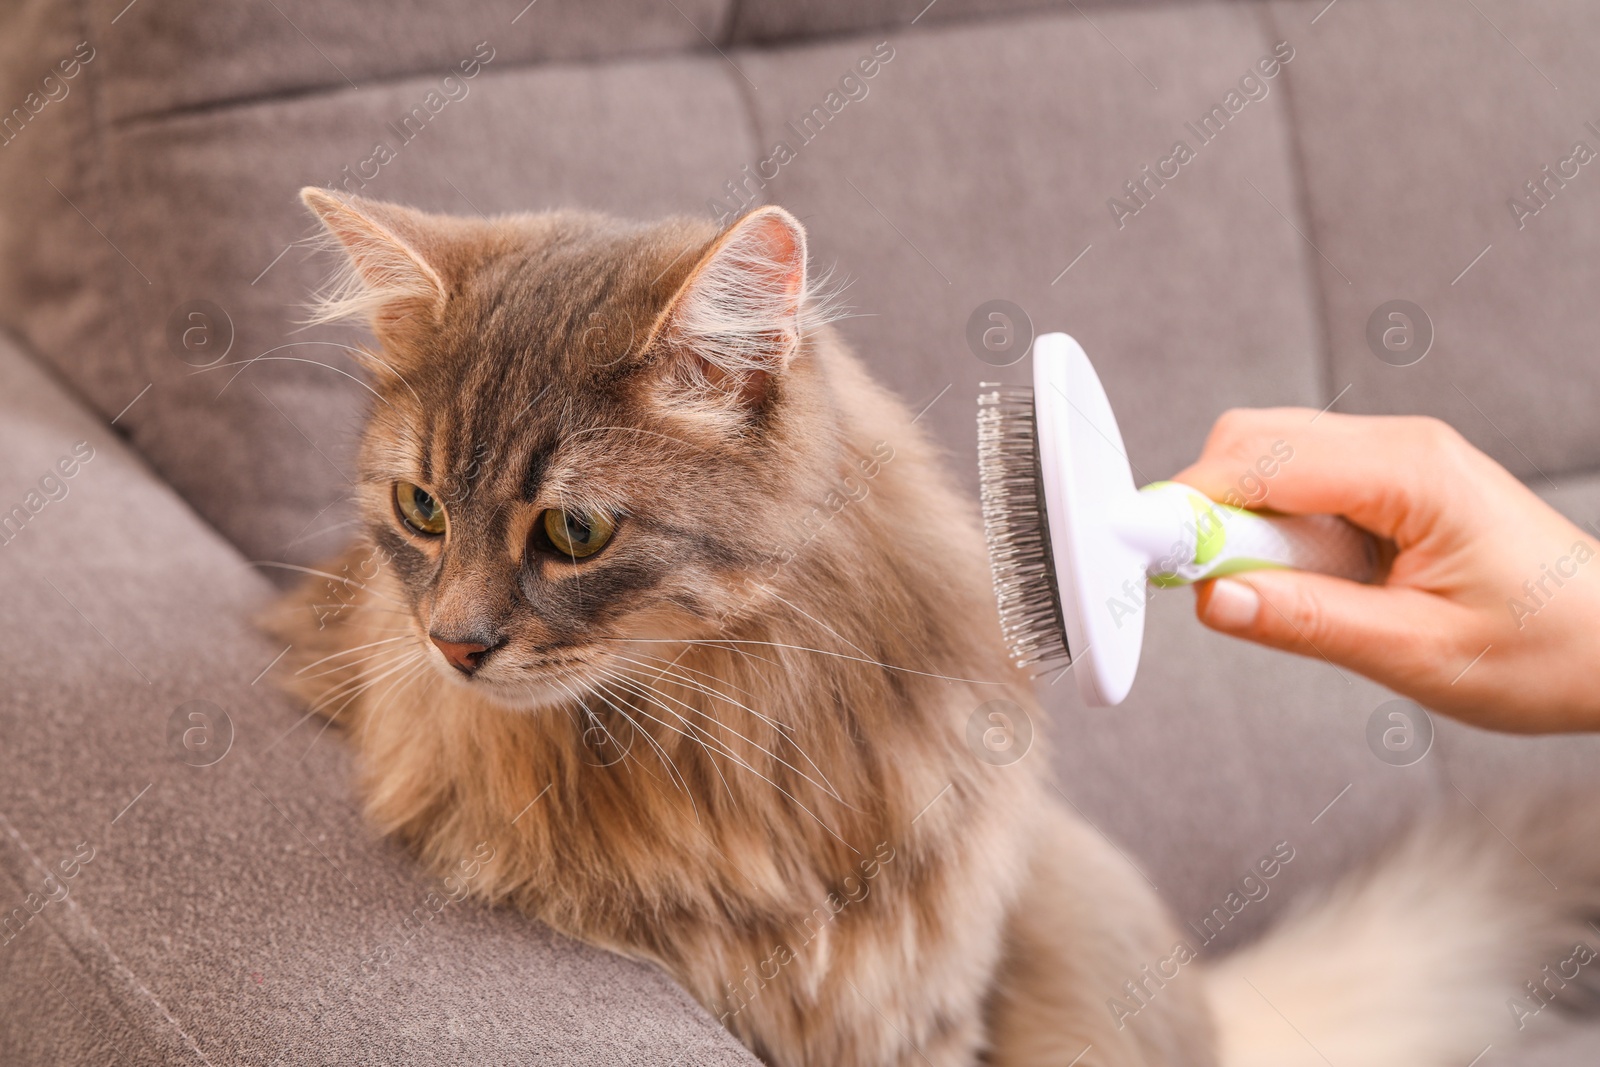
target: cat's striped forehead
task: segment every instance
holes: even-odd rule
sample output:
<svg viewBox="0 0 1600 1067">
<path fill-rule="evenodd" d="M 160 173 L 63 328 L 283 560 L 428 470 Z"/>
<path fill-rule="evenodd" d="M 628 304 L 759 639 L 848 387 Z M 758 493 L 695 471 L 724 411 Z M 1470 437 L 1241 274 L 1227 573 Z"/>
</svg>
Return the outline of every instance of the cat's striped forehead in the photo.
<svg viewBox="0 0 1600 1067">
<path fill-rule="evenodd" d="M 669 257 L 637 233 L 618 231 L 609 223 L 597 233 L 563 232 L 536 246 L 488 258 L 464 273 L 435 330 L 416 340 L 403 368 L 384 388 L 385 409 L 375 412 L 370 439 L 376 477 L 413 478 L 450 496 L 533 501 L 550 489 L 556 455 L 566 441 L 606 466 L 620 458 L 611 450 L 639 444 L 626 431 L 642 417 L 631 381 L 639 369 L 634 365 L 671 291 L 669 274 L 654 264 Z"/>
</svg>

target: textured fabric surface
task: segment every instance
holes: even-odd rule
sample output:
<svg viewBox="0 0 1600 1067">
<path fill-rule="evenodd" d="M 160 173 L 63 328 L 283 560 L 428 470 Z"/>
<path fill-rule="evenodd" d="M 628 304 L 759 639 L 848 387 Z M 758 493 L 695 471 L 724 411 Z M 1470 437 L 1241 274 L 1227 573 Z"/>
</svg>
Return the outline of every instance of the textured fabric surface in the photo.
<svg viewBox="0 0 1600 1067">
<path fill-rule="evenodd" d="M 1272 8 L 1281 35 L 1300 42 L 1304 55 L 1287 71 L 1296 111 L 1307 215 L 1302 228 L 1321 253 L 1311 261 L 1321 278 L 1332 391 L 1348 388 L 1339 410 L 1368 413 L 1422 412 L 1443 417 L 1511 470 L 1538 483 L 1565 470 L 1600 467 L 1600 422 L 1594 418 L 1600 363 L 1593 358 L 1596 311 L 1593 295 L 1600 287 L 1600 165 L 1572 163 L 1560 174 L 1578 141 L 1600 154 L 1599 114 L 1586 109 L 1600 88 L 1591 48 L 1600 32 L 1600 8 L 1580 0 L 1537 5 L 1481 1 L 1478 6 L 1379 0 L 1339 4 L 1309 28 L 1322 3 L 1306 0 Z M 1415 366 L 1391 366 L 1375 358 L 1367 338 L 1367 322 L 1384 303 L 1411 300 L 1431 319 L 1433 349 Z M 1508 206 L 1514 199 L 1532 207 L 1521 217 Z M 1544 182 L 1540 200 L 1526 187 Z"/>
<path fill-rule="evenodd" d="M 0 777 L 0 907 L 12 923 L 0 936 L 0 1062 L 12 1067 L 52 1064 L 748 1063 L 748 1055 L 659 971 L 554 936 L 511 913 L 449 900 L 454 888 L 424 878 L 407 858 L 364 828 L 350 792 L 351 767 L 341 744 L 274 691 L 268 669 L 278 651 L 252 630 L 249 620 L 271 588 L 104 427 L 73 404 L 7 341 L 0 344 L 0 501 L 18 503 L 82 441 L 94 451 L 15 538 L 0 547 L 0 586 L 5 592 L 5 692 L 0 711 L 6 770 Z"/>
<path fill-rule="evenodd" d="M 233 102 L 319 90 L 358 92 L 394 81 L 448 75 L 482 42 L 494 49 L 495 62 L 506 65 L 555 60 L 583 60 L 702 48 L 706 39 L 724 36 L 731 0 L 677 0 L 672 4 L 641 3 L 636 0 L 586 0 L 581 4 L 460 0 L 445 5 L 421 0 L 363 0 L 332 4 L 306 0 L 274 0 L 270 3 L 216 4 L 205 0 L 129 5 L 126 0 L 92 0 L 81 4 L 89 27 L 117 27 L 106 31 L 105 118 L 115 122 L 175 109 L 207 108 Z"/>
<path fill-rule="evenodd" d="M 784 0 L 740 0 L 730 27 L 734 40 L 772 43 L 808 36 L 822 36 L 854 31 L 870 31 L 1045 10 L 1061 15 L 1088 18 L 1084 10 L 1096 17 L 1107 7 L 1124 8 L 1141 4 L 1185 3 L 1193 0 L 1115 0 L 911 0 L 813 0 L 807 3 L 795 3 Z"/>
</svg>

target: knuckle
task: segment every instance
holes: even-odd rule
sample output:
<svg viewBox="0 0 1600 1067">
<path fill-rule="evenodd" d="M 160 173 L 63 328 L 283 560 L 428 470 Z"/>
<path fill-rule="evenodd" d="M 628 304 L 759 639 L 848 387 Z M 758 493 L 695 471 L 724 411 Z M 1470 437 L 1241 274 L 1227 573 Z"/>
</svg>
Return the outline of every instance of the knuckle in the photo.
<svg viewBox="0 0 1600 1067">
<path fill-rule="evenodd" d="M 1208 439 L 1205 452 L 1210 456 L 1225 458 L 1249 451 L 1250 445 L 1259 435 L 1261 413 L 1250 409 L 1234 408 L 1225 411 L 1217 418 Z"/>
<path fill-rule="evenodd" d="M 1393 490 L 1401 495 L 1404 501 L 1414 506 L 1416 501 L 1426 498 L 1431 488 L 1442 481 L 1453 482 L 1460 475 L 1471 468 L 1476 450 L 1454 427 L 1440 419 L 1429 416 L 1406 417 L 1405 443 L 1410 462 L 1403 465 L 1404 474 L 1399 476 Z"/>
<path fill-rule="evenodd" d="M 1254 423 L 1257 413 L 1248 408 L 1231 408 L 1226 410 L 1216 419 L 1212 433 L 1212 437 L 1225 441 L 1239 438 L 1245 434 Z"/>
<path fill-rule="evenodd" d="M 1406 419 L 1408 431 L 1417 445 L 1432 455 L 1440 457 L 1455 455 L 1465 442 L 1459 431 L 1445 421 L 1432 416 L 1411 416 Z"/>
</svg>

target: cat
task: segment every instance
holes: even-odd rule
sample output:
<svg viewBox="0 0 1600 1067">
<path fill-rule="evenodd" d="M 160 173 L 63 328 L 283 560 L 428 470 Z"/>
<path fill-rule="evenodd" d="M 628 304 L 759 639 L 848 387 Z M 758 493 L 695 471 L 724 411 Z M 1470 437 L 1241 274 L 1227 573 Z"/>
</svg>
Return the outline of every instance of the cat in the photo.
<svg viewBox="0 0 1600 1067">
<path fill-rule="evenodd" d="M 1002 645 L 975 505 L 954 488 L 939 454 L 903 404 L 871 379 L 832 326 L 827 288 L 808 268 L 804 227 L 781 207 L 760 206 L 725 228 L 684 218 L 643 226 L 576 211 L 467 220 L 311 189 L 301 194 L 347 262 L 313 318 L 365 320 L 377 341 L 360 354 L 373 394 L 358 456 L 362 534 L 346 554 L 275 607 L 266 625 L 291 644 L 291 689 L 346 729 L 369 818 L 443 872 L 487 842 L 495 850 L 473 887 L 575 938 L 660 965 L 760 1059 L 780 1067 L 1263 1065 L 1323 1064 L 1465 1064 L 1520 981 L 1583 937 L 1596 871 L 1573 877 L 1588 889 L 1509 922 L 1504 911 L 1544 888 L 1531 871 L 1487 863 L 1488 831 L 1449 819 L 1398 843 L 1386 861 L 1255 947 L 1217 964 L 1194 962 L 1181 933 L 1142 874 L 1070 808 L 1049 778 L 1043 712 Z M 1459 917 L 1481 917 L 1470 958 L 1458 931 L 1431 926 L 1414 886 L 1452 888 Z M 1001 749 L 1032 723 L 1036 737 L 1021 758 L 991 758 L 996 729 Z"/>
</svg>

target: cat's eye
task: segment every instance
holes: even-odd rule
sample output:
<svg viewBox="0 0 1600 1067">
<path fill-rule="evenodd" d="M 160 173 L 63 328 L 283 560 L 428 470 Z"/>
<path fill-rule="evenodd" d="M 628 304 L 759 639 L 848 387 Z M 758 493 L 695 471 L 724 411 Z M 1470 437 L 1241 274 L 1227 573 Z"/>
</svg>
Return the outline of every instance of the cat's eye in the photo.
<svg viewBox="0 0 1600 1067">
<path fill-rule="evenodd" d="M 591 556 L 602 549 L 615 532 L 616 523 L 613 517 L 601 511 L 590 509 L 548 509 L 543 514 L 540 521 L 545 535 L 554 551 L 577 560 Z"/>
<path fill-rule="evenodd" d="M 447 530 L 444 506 L 423 489 L 409 482 L 397 482 L 394 489 L 395 505 L 402 520 L 415 531 L 426 536 L 441 536 Z"/>
</svg>

